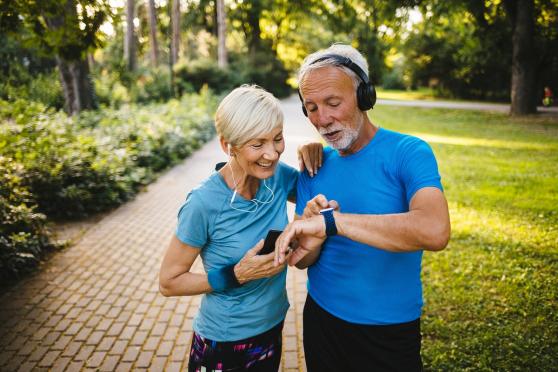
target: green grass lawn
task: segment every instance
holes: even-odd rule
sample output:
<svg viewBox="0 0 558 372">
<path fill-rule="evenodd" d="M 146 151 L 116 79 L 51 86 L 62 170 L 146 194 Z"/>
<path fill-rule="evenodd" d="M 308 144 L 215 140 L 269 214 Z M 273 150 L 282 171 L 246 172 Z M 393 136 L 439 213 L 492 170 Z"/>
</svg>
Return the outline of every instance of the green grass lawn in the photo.
<svg viewBox="0 0 558 372">
<path fill-rule="evenodd" d="M 384 89 L 378 86 L 377 91 L 377 95 L 379 99 L 407 100 L 430 100 L 441 99 L 435 97 L 434 93 L 431 89 L 427 88 L 420 88 L 413 91 L 400 90 Z"/>
<path fill-rule="evenodd" d="M 415 135 L 429 141 L 437 157 L 452 220 L 452 238 L 446 250 L 438 253 L 424 253 L 423 276 L 425 302 L 423 320 L 423 357 L 426 370 L 527 370 L 540 371 L 557 370 L 558 364 L 558 118 L 539 118 L 513 119 L 504 114 L 453 110 L 393 107 L 378 107 L 371 112 L 372 121 L 381 127 Z"/>
</svg>

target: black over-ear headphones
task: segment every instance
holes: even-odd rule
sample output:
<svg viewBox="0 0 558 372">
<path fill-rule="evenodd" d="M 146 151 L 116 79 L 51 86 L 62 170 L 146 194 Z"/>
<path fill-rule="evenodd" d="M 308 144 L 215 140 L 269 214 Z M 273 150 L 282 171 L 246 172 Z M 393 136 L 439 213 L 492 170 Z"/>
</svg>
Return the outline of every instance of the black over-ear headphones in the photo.
<svg viewBox="0 0 558 372">
<path fill-rule="evenodd" d="M 367 75 L 360 67 L 349 58 L 340 55 L 332 54 L 327 54 L 310 63 L 313 64 L 329 59 L 333 59 L 336 63 L 336 65 L 344 66 L 348 68 L 356 74 L 360 78 L 361 82 L 357 88 L 356 94 L 358 107 L 362 111 L 366 111 L 373 108 L 376 101 L 376 94 L 375 87 L 371 84 Z M 305 116 L 309 116 L 304 105 L 300 90 L 297 92 L 302 103 L 302 110 Z"/>
</svg>

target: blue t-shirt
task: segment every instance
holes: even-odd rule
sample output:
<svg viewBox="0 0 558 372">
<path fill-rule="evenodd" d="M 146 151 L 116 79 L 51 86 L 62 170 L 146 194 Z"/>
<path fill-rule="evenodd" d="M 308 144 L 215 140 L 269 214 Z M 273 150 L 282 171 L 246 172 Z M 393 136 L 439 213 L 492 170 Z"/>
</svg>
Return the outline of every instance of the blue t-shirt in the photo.
<svg viewBox="0 0 558 372">
<path fill-rule="evenodd" d="M 180 241 L 193 247 L 201 248 L 200 255 L 206 272 L 210 270 L 239 262 L 248 250 L 254 246 L 260 239 L 264 239 L 269 229 L 283 230 L 288 222 L 286 206 L 287 197 L 294 194 L 298 171 L 280 162 L 274 175 L 265 181 L 261 181 L 255 198 L 261 201 L 268 201 L 271 196 L 270 188 L 274 195 L 272 202 L 265 204 L 260 204 L 254 213 L 241 212 L 230 207 L 232 192 L 220 174 L 216 172 L 188 194 L 186 201 L 179 211 L 176 235 Z M 272 328 L 283 320 L 289 306 L 285 287 L 286 270 L 274 276 L 248 282 L 242 286 L 222 292 L 213 292 L 203 295 L 200 308 L 193 324 L 194 330 L 203 337 L 216 341 L 234 341 L 258 335 Z M 238 209 L 253 210 L 254 204 L 237 194 L 233 206 Z"/>
<path fill-rule="evenodd" d="M 342 236 L 332 236 L 325 241 L 319 258 L 308 270 L 308 290 L 313 299 L 323 308 L 334 316 L 353 323 L 376 325 L 401 323 L 411 321 L 420 317 L 422 305 L 421 266 L 422 251 L 406 253 L 394 253 L 356 242 Z M 368 145 L 355 154 L 340 156 L 338 152 L 330 148 L 325 149 L 323 166 L 312 179 L 305 173 L 298 178 L 296 213 L 302 215 L 307 201 L 319 194 L 323 194 L 329 200 L 334 199 L 339 203 L 341 212 L 357 214 L 387 214 L 408 212 L 410 200 L 419 189 L 432 186 L 442 189 L 436 161 L 432 151 L 428 144 L 417 138 L 380 128 Z"/>
</svg>

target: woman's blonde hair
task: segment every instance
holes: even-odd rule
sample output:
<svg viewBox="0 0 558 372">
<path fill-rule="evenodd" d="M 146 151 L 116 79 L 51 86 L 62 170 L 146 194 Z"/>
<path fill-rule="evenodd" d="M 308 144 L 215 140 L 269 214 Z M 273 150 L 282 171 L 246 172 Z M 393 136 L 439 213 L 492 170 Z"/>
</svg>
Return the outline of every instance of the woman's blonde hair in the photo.
<svg viewBox="0 0 558 372">
<path fill-rule="evenodd" d="M 222 137 L 233 146 L 241 146 L 253 138 L 257 138 L 270 132 L 277 127 L 283 125 L 283 113 L 281 109 L 279 101 L 273 95 L 257 85 L 242 85 L 232 91 L 222 100 L 217 109 L 215 117 L 215 125 L 218 135 Z"/>
</svg>

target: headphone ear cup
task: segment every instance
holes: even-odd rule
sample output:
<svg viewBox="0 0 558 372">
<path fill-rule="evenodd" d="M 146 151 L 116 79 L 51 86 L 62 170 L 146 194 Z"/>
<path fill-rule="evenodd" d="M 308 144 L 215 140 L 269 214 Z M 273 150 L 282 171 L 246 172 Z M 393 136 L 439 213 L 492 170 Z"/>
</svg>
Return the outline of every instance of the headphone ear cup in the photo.
<svg viewBox="0 0 558 372">
<path fill-rule="evenodd" d="M 306 109 L 304 105 L 302 96 L 300 92 L 300 90 L 297 91 L 298 95 L 298 96 L 301 102 L 302 107 L 302 111 L 305 116 L 308 117 L 308 114 Z"/>
<path fill-rule="evenodd" d="M 366 111 L 372 109 L 375 103 L 376 99 L 376 92 L 374 87 L 372 84 L 363 82 L 358 85 L 357 91 L 357 102 L 358 106 L 361 111 Z"/>
</svg>

